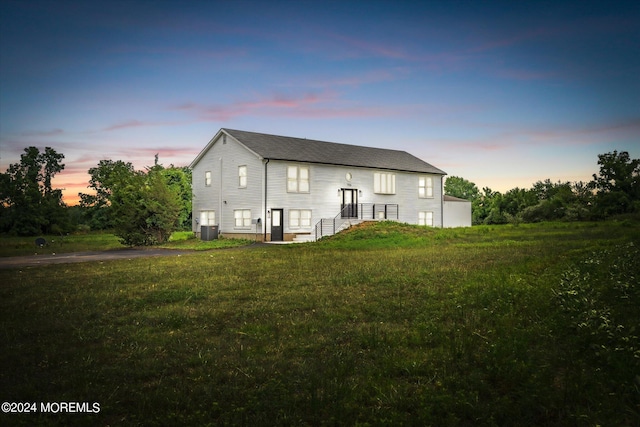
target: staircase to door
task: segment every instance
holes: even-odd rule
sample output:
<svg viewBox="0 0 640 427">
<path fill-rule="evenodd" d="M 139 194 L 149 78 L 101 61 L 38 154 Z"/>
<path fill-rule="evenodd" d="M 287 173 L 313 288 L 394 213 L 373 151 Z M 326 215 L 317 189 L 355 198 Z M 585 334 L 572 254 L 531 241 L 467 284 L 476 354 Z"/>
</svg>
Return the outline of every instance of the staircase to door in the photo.
<svg viewBox="0 0 640 427">
<path fill-rule="evenodd" d="M 341 210 L 335 217 L 322 219 L 316 224 L 314 232 L 315 235 L 313 240 L 317 240 L 323 237 L 332 235 L 365 221 L 393 220 L 397 220 L 399 210 L 397 204 L 372 204 L 344 203 L 344 197 Z M 346 199 L 350 201 L 355 199 Z"/>
</svg>

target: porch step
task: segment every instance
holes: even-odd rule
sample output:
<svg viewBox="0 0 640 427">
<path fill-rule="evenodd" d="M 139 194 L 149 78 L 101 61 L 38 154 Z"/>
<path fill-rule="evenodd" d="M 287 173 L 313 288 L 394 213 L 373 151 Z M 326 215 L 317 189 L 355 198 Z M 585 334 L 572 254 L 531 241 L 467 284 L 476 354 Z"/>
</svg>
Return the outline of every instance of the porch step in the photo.
<svg viewBox="0 0 640 427">
<path fill-rule="evenodd" d="M 363 222 L 363 220 L 355 219 L 348 219 L 341 224 L 336 231 L 336 234 L 351 227 L 355 225 L 357 225 Z"/>
</svg>

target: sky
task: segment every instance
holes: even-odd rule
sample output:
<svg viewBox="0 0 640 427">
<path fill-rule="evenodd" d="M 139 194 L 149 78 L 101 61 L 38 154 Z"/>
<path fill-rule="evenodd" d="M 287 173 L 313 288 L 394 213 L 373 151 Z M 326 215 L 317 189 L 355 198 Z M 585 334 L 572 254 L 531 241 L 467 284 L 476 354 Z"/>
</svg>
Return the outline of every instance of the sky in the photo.
<svg viewBox="0 0 640 427">
<path fill-rule="evenodd" d="M 589 181 L 599 170 L 597 154 L 627 150 L 632 158 L 640 158 L 640 2 L 636 1 L 281 1 L 58 1 L 0 0 L 0 171 L 5 172 L 29 146 L 51 147 L 64 155 L 65 168 L 53 181 L 54 188 L 62 188 L 66 204 L 77 204 L 79 191 L 88 193 L 88 171 L 103 159 L 131 161 L 138 170 L 153 164 L 156 153 L 162 165 L 188 166 L 220 128 L 227 128 L 406 151 L 454 176 L 462 177 L 482 188 L 505 192 L 516 187 L 529 189 L 536 181 Z"/>
</svg>

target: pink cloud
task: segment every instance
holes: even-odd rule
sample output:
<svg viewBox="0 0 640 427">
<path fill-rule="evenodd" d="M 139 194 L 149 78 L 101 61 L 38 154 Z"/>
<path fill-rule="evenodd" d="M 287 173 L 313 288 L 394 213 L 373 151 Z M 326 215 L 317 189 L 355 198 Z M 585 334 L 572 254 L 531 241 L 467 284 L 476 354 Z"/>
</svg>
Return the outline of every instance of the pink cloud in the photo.
<svg viewBox="0 0 640 427">
<path fill-rule="evenodd" d="M 149 126 L 150 124 L 136 120 L 128 120 L 130 121 L 123 122 L 109 126 L 103 129 L 105 131 L 111 131 L 129 128 L 136 127 Z"/>
<path fill-rule="evenodd" d="M 209 121 L 227 121 L 236 117 L 249 115 L 260 116 L 299 117 L 320 118 L 333 117 L 379 115 L 375 108 L 355 106 L 351 107 L 341 106 L 335 94 L 328 93 L 320 94 L 309 93 L 301 96 L 295 96 L 280 94 L 275 94 L 268 97 L 260 97 L 253 100 L 235 102 L 225 105 L 202 105 L 189 102 L 178 106 L 173 109 L 187 112 L 196 116 L 198 120 Z"/>
<path fill-rule="evenodd" d="M 333 36 L 342 46 L 346 45 L 354 49 L 351 52 L 357 56 L 362 56 L 362 55 L 393 59 L 411 59 L 411 55 L 401 47 L 382 43 L 374 43 L 361 39 L 335 34 Z"/>
<path fill-rule="evenodd" d="M 405 77 L 412 71 L 405 67 L 394 67 L 394 68 L 374 70 L 367 72 L 357 74 L 348 76 L 332 78 L 312 78 L 308 80 L 284 84 L 280 87 L 310 87 L 321 88 L 325 90 L 330 90 L 331 88 L 344 87 L 358 87 L 365 85 L 382 82 L 394 81 L 396 79 Z"/>
<path fill-rule="evenodd" d="M 464 141 L 451 139 L 447 140 L 429 141 L 431 143 L 437 142 L 449 148 L 464 150 L 475 150 L 483 152 L 491 152 L 502 151 L 533 144 L 539 145 L 543 144 L 557 146 L 588 146 L 605 142 L 614 138 L 624 137 L 631 138 L 640 138 L 640 118 L 633 118 L 628 120 L 603 123 L 588 127 L 565 127 L 533 128 L 524 127 L 507 129 L 496 127 L 497 132 L 482 137 Z"/>
<path fill-rule="evenodd" d="M 168 126 L 173 126 L 182 124 L 181 122 L 173 121 L 158 121 L 152 122 L 146 121 L 142 121 L 135 119 L 133 119 L 111 125 L 105 128 L 101 129 L 101 131 L 108 132 L 124 129 L 132 128 L 145 127 Z M 186 109 L 181 107 L 179 108 L 173 108 L 176 109 Z"/>
</svg>

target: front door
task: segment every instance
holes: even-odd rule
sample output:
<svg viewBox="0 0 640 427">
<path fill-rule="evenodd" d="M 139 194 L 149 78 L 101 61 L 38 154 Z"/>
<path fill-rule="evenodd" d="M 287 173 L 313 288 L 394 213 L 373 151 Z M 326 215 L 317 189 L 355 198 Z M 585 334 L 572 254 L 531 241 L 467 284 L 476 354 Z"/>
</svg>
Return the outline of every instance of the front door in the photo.
<svg viewBox="0 0 640 427">
<path fill-rule="evenodd" d="M 283 241 L 283 209 L 271 209 L 271 241 Z"/>
<path fill-rule="evenodd" d="M 342 195 L 341 214 L 342 218 L 358 218 L 358 191 L 355 189 L 342 189 Z"/>
</svg>

